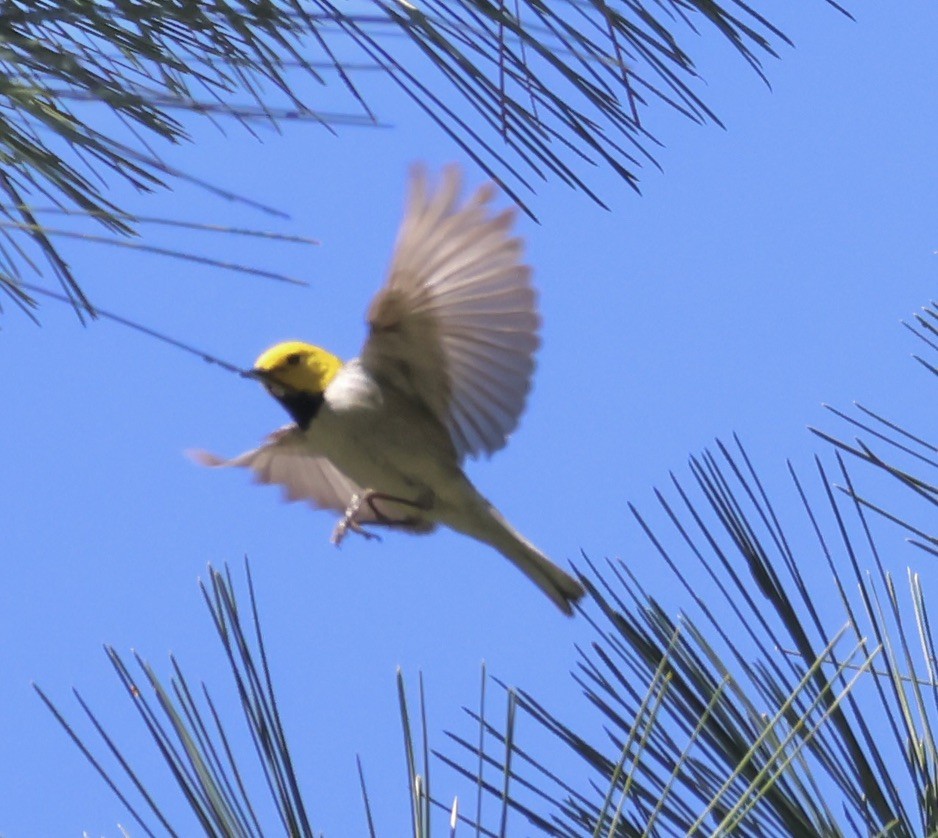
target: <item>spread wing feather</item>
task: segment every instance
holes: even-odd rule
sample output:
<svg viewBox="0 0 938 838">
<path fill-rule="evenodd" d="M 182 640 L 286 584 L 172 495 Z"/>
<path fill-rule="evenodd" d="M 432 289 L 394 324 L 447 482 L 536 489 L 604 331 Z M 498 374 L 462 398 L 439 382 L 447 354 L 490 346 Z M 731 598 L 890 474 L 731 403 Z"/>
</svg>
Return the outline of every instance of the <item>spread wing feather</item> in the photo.
<svg viewBox="0 0 938 838">
<path fill-rule="evenodd" d="M 489 205 L 496 192 L 492 183 L 482 187 L 466 203 L 459 204 L 461 178 L 457 167 L 448 167 L 436 192 L 429 189 L 425 172 L 418 168 L 412 175 L 410 193 L 386 283 L 374 299 L 367 315 L 371 331 L 361 356 L 362 363 L 377 378 L 420 400 L 446 427 L 460 456 L 490 454 L 503 447 L 518 423 L 530 389 L 540 322 L 528 266 L 522 263 L 522 242 L 511 234 L 514 211 L 491 214 Z"/>
<path fill-rule="evenodd" d="M 278 484 L 282 486 L 286 499 L 292 501 L 305 500 L 315 508 L 345 512 L 355 494 L 361 494 L 361 489 L 341 472 L 327 459 L 310 453 L 300 429 L 295 425 L 287 425 L 276 431 L 259 447 L 227 460 L 205 451 L 190 451 L 190 456 L 202 465 L 213 467 L 245 467 L 253 472 L 255 481 L 261 484 Z M 358 522 L 367 523 L 376 520 L 364 506 L 355 517 Z"/>
</svg>

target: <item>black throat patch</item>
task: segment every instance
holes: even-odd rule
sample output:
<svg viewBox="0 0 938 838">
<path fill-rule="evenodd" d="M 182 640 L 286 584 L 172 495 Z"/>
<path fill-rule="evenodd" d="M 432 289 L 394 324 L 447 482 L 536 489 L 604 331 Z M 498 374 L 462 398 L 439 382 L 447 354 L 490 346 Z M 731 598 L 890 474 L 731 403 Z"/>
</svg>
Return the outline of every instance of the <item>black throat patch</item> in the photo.
<svg viewBox="0 0 938 838">
<path fill-rule="evenodd" d="M 277 399 L 301 429 L 305 431 L 317 414 L 325 400 L 322 393 L 315 394 L 303 392 L 289 392 L 281 396 L 276 396 Z"/>
</svg>

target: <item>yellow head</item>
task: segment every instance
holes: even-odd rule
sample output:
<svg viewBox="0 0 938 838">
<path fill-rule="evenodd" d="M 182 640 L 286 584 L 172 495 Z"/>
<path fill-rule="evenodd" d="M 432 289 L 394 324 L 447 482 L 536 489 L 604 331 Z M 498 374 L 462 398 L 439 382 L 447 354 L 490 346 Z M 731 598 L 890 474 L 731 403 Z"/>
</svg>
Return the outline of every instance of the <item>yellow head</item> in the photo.
<svg viewBox="0 0 938 838">
<path fill-rule="evenodd" d="M 299 341 L 288 341 L 273 346 L 258 357 L 251 372 L 251 376 L 261 381 L 270 394 L 280 402 L 300 426 L 306 428 L 322 404 L 325 389 L 338 373 L 342 366 L 342 361 L 334 355 L 318 347 Z"/>
<path fill-rule="evenodd" d="M 288 392 L 317 394 L 323 392 L 343 365 L 340 359 L 321 348 L 299 341 L 289 341 L 280 343 L 270 348 L 260 355 L 254 365 L 252 372 L 277 398 Z"/>
</svg>

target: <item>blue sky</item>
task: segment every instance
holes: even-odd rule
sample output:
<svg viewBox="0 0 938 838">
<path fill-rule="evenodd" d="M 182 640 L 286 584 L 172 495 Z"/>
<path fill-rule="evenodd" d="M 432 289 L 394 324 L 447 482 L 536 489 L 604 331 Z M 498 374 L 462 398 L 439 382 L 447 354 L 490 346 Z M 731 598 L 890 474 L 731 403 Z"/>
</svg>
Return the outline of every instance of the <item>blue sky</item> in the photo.
<svg viewBox="0 0 938 838">
<path fill-rule="evenodd" d="M 470 476 L 518 528 L 559 562 L 620 557 L 672 608 L 685 607 L 626 513 L 627 502 L 650 507 L 653 489 L 715 439 L 738 432 L 772 488 L 785 487 L 785 459 L 808 468 L 814 453 L 827 450 L 805 426 L 838 427 L 820 407 L 861 401 L 927 432 L 935 413 L 922 394 L 928 379 L 907 356 L 918 347 L 899 323 L 936 294 L 938 130 L 931 94 L 938 84 L 938 10 L 926 2 L 855 4 L 855 24 L 815 1 L 774 18 L 797 44 L 768 66 L 772 92 L 708 31 L 698 45 L 705 97 L 728 128 L 698 127 L 654 106 L 645 117 L 664 145 L 658 170 L 644 172 L 641 197 L 603 171 L 591 175 L 610 211 L 557 183 L 546 184 L 531 202 L 542 224 L 520 219 L 540 296 L 545 338 L 528 411 L 508 448 L 489 461 L 469 464 Z M 200 470 L 182 456 L 191 447 L 238 454 L 285 421 L 277 405 L 253 384 L 105 322 L 82 328 L 67 309 L 47 304 L 39 330 L 11 308 L 3 313 L 0 360 L 3 442 L 0 614 L 0 836 L 116 835 L 129 818 L 31 692 L 34 680 L 66 708 L 73 686 L 113 722 L 114 732 L 156 787 L 169 783 L 100 649 L 137 650 L 166 676 L 171 651 L 192 679 L 205 679 L 217 698 L 231 691 L 196 584 L 207 564 L 251 560 L 275 676 L 315 828 L 329 835 L 360 834 L 365 829 L 353 758 L 362 755 L 379 829 L 399 835 L 409 821 L 394 676 L 401 665 L 412 688 L 424 672 L 434 744 L 444 746 L 443 730 L 473 731 L 460 707 L 476 703 L 480 668 L 528 690 L 581 729 L 599 736 L 599 726 L 567 673 L 592 633 L 583 619 L 566 620 L 507 562 L 484 546 L 450 533 L 330 546 L 331 516 L 280 502 L 277 491 L 252 487 L 244 474 Z M 372 80 L 392 129 L 343 129 L 337 139 L 312 126 L 295 126 L 257 141 L 233 129 L 226 138 L 208 126 L 194 125 L 195 145 L 172 150 L 173 164 L 289 212 L 291 219 L 275 228 L 319 239 L 317 248 L 220 238 L 211 253 L 276 267 L 309 281 L 303 289 L 183 263 L 74 244 L 70 260 L 96 302 L 243 365 L 281 338 L 304 338 L 351 358 L 364 338 L 363 310 L 383 277 L 401 210 L 407 167 L 420 159 L 433 168 L 462 157 L 450 142 L 395 93 Z M 187 188 L 146 201 L 116 193 L 140 212 L 251 227 L 276 225 L 253 212 Z M 464 782 L 439 770 L 435 789 L 443 798 L 469 793 Z M 897 573 L 913 558 L 897 540 L 891 560 Z M 206 247 L 176 231 L 162 241 Z M 183 806 L 168 806 L 186 824 Z"/>
</svg>

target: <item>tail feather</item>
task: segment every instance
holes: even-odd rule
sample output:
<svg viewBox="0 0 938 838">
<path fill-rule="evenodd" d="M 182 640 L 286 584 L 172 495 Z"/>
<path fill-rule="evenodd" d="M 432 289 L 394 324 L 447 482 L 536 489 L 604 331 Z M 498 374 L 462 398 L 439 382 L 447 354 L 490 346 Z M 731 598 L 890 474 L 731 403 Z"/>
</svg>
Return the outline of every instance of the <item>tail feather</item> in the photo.
<svg viewBox="0 0 938 838">
<path fill-rule="evenodd" d="M 479 516 L 473 516 L 473 522 L 447 523 L 454 528 L 491 545 L 523 572 L 532 581 L 568 616 L 573 616 L 573 606 L 585 593 L 583 586 L 574 578 L 558 566 L 513 528 L 503 516 L 487 500 Z"/>
<path fill-rule="evenodd" d="M 573 617 L 573 605 L 585 592 L 582 585 L 568 573 L 561 569 L 536 548 L 523 541 L 517 545 L 507 548 L 499 547 L 499 552 L 506 558 L 511 560 L 517 568 L 545 593 L 561 611 L 569 617 Z"/>
<path fill-rule="evenodd" d="M 582 585 L 524 539 L 520 537 L 516 544 L 505 547 L 498 546 L 499 551 L 510 560 L 530 579 L 568 616 L 573 616 L 573 605 L 584 595 L 585 591 Z"/>
</svg>

